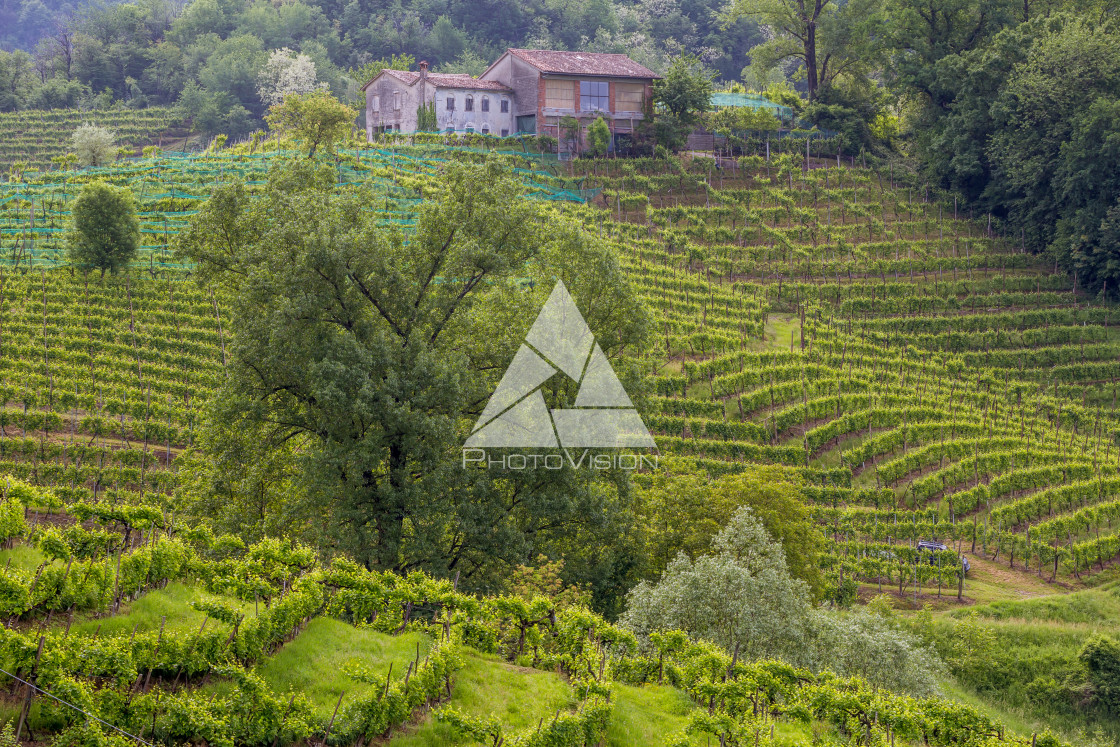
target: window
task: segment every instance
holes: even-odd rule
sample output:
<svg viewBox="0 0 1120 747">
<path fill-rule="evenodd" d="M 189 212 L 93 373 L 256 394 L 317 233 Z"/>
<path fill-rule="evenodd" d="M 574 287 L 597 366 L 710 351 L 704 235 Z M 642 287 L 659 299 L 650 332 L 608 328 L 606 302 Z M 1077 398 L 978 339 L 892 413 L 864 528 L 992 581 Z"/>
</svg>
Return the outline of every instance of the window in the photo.
<svg viewBox="0 0 1120 747">
<path fill-rule="evenodd" d="M 501 113 L 509 113 L 509 99 L 502 99 L 500 109 Z"/>
<path fill-rule="evenodd" d="M 505 128 L 501 129 L 501 136 L 506 138 L 509 134 L 509 130 Z M 503 104 L 505 103 L 504 101 Z"/>
<path fill-rule="evenodd" d="M 488 134 L 490 133 L 490 129 L 488 124 L 483 124 L 481 130 L 482 134 Z M 485 103 L 485 98 L 484 101 Z"/>
<path fill-rule="evenodd" d="M 466 111 L 473 111 L 473 96 L 468 95 L 465 100 L 465 104 L 464 109 Z"/>
<path fill-rule="evenodd" d="M 615 110 L 620 111 L 637 112 L 642 111 L 643 98 L 644 94 L 644 85 L 640 83 L 615 83 Z"/>
<path fill-rule="evenodd" d="M 489 97 L 483 96 L 481 100 L 481 112 L 489 112 Z"/>
<path fill-rule="evenodd" d="M 609 84 L 604 81 L 580 81 L 580 111 L 607 111 L 609 104 Z"/>
<path fill-rule="evenodd" d="M 546 80 L 545 97 L 545 107 L 549 108 L 568 109 L 574 109 L 573 83 L 569 80 Z"/>
<path fill-rule="evenodd" d="M 401 107 L 401 93 L 398 91 L 394 93 L 394 109 L 398 111 Z"/>
<path fill-rule="evenodd" d="M 379 111 L 379 98 L 378 94 L 371 97 L 371 108 L 373 112 Z"/>
<path fill-rule="evenodd" d="M 469 133 L 473 133 L 474 132 L 474 128 L 473 124 L 468 123 L 465 128 L 465 132 Z"/>
<path fill-rule="evenodd" d="M 448 96 L 446 100 L 446 111 L 454 111 L 455 107 L 455 100 L 453 96 Z"/>
</svg>

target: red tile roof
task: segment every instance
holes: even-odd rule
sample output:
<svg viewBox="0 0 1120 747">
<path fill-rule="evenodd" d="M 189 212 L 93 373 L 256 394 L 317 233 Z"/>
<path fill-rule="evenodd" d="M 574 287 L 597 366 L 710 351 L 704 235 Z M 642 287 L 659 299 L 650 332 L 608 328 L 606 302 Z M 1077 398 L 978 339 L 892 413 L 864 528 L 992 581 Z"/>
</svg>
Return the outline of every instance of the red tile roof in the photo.
<svg viewBox="0 0 1120 747">
<path fill-rule="evenodd" d="M 516 49 L 510 48 L 508 52 L 523 60 L 544 73 L 652 79 L 661 77 L 654 72 L 632 60 L 625 54 Z"/>
<path fill-rule="evenodd" d="M 511 92 L 510 88 L 497 81 L 481 80 L 465 74 L 428 73 L 427 81 L 438 88 L 449 88 L 473 90 L 491 90 L 501 92 Z M 381 72 L 397 79 L 410 86 L 419 81 L 421 75 L 417 72 L 386 69 Z M 380 74 L 362 87 L 362 91 L 374 81 Z"/>
</svg>

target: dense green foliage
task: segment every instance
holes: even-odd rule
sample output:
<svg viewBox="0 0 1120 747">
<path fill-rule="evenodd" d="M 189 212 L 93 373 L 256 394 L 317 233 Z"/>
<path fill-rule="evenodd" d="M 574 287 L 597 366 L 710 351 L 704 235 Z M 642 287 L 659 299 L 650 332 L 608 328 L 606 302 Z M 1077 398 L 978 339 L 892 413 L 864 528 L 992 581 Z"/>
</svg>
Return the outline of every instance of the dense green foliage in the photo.
<svg viewBox="0 0 1120 747">
<path fill-rule="evenodd" d="M 449 575 L 459 569 L 471 584 L 487 584 L 503 567 L 560 538 L 548 526 L 603 531 L 626 484 L 618 477 L 608 486 L 575 469 L 495 473 L 462 469 L 457 454 L 467 419 L 473 421 L 534 317 L 532 309 L 551 289 L 550 278 L 559 277 L 586 306 L 600 346 L 609 357 L 641 343 L 645 320 L 606 245 L 536 202 L 525 199 L 522 185 L 495 161 L 480 165 L 450 164 L 444 172 L 440 190 L 420 207 L 414 231 L 407 237 L 362 207 L 373 200 L 366 189 L 335 194 L 331 170 L 291 167 L 273 174 L 263 199 L 251 200 L 240 183 L 220 188 L 178 240 L 180 254 L 235 294 L 231 319 L 237 330 L 226 381 L 210 419 L 255 436 L 256 449 L 241 453 L 240 440 L 210 442 L 223 462 L 293 445 L 301 454 L 295 459 L 309 505 L 301 507 L 282 482 L 287 510 L 305 511 L 321 546 L 337 546 L 374 567 L 402 570 L 419 567 Z M 575 395 L 570 385 L 558 380 L 549 391 L 549 400 L 562 403 Z M 517 292 L 510 280 L 536 287 L 536 293 Z"/>
<path fill-rule="evenodd" d="M 1079 653 L 1078 658 L 1085 665 L 1088 681 L 1092 687 L 1094 699 L 1107 711 L 1114 714 L 1120 707 L 1120 642 L 1110 637 L 1095 635 L 1087 640 Z"/>
<path fill-rule="evenodd" d="M 925 172 L 935 181 L 960 192 L 980 208 L 1005 220 L 1009 233 L 1031 250 L 1044 253 L 1078 279 L 1078 283 L 1095 292 L 1120 287 L 1120 270 L 1116 264 L 1120 185 L 1108 164 L 1116 158 L 1116 110 L 1120 89 L 1117 20 L 1107 7 L 1057 14 L 1049 5 L 1004 3 L 982 4 L 947 2 L 933 5 L 945 18 L 944 25 L 928 23 L 919 5 L 902 2 L 899 9 L 909 21 L 894 30 L 892 73 L 899 88 L 918 96 L 912 131 Z"/>
<path fill-rule="evenodd" d="M 85 185 L 74 202 L 71 211 L 71 230 L 68 240 L 68 256 L 75 265 L 87 269 L 115 272 L 130 263 L 136 256 L 140 243 L 140 224 L 131 192 L 96 180 Z"/>
<path fill-rule="evenodd" d="M 655 131 L 658 144 L 677 151 L 682 147 L 688 134 L 700 121 L 701 115 L 710 109 L 710 97 L 712 90 L 711 76 L 703 68 L 699 59 L 692 55 L 683 55 L 675 58 L 663 77 L 654 82 L 653 89 L 657 105 Z"/>
<path fill-rule="evenodd" d="M 909 629 L 926 639 L 934 646 L 958 681 L 1006 709 L 1059 725 L 1080 744 L 1110 744 L 1116 740 L 1115 703 L 1117 639 L 1116 611 L 1120 604 L 1115 582 L 1095 589 L 1031 599 L 1013 599 L 947 613 L 932 614 L 925 612 L 910 618 L 894 615 Z"/>
<path fill-rule="evenodd" d="M 937 657 L 912 638 L 871 615 L 852 615 L 841 618 L 812 609 L 807 586 L 790 576 L 781 543 L 774 541 L 749 507 L 739 508 L 712 542 L 712 553 L 690 561 L 683 553 L 670 563 L 656 584 L 641 584 L 630 593 L 622 623 L 635 631 L 641 644 L 650 647 L 655 636 L 674 629 L 684 630 L 696 638 L 715 642 L 729 652 L 749 659 L 776 658 L 812 669 L 827 668 L 842 675 L 859 676 L 875 686 L 922 695 L 936 693 Z"/>
<path fill-rule="evenodd" d="M 604 118 L 598 118 L 587 127 L 586 138 L 586 152 L 590 157 L 606 155 L 609 141 L 610 141 L 610 131 Z"/>
<path fill-rule="evenodd" d="M 792 576 L 806 583 L 817 597 L 824 590 L 818 561 L 823 539 L 805 504 L 797 477 L 779 469 L 764 468 L 711 479 L 699 474 L 688 474 L 640 476 L 637 511 L 651 544 L 647 551 L 654 571 L 661 572 L 678 552 L 694 557 L 708 550 L 714 536 L 725 528 L 740 507 L 747 506 L 769 535 L 781 543 L 785 562 Z"/>
</svg>

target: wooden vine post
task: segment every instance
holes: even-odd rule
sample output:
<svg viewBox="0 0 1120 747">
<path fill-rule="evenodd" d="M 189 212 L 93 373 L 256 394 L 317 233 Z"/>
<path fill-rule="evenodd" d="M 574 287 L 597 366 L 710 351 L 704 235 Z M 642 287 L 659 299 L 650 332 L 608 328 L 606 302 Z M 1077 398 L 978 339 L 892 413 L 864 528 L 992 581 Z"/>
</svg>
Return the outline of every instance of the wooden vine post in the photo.
<svg viewBox="0 0 1120 747">
<path fill-rule="evenodd" d="M 31 736 L 30 725 L 26 723 L 35 689 L 35 684 L 37 680 L 38 668 L 42 654 L 45 638 L 45 636 L 40 636 L 35 660 L 28 678 L 28 683 L 26 686 L 26 694 L 21 709 L 17 728 L 15 734 L 15 743 L 19 742 L 24 726 L 27 725 L 29 737 Z"/>
</svg>

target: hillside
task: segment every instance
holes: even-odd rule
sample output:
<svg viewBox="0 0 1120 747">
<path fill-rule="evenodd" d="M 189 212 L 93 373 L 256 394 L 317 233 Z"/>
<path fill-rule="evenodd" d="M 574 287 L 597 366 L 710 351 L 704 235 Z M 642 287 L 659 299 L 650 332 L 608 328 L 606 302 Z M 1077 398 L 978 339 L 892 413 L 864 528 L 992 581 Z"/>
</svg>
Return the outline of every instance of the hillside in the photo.
<svg viewBox="0 0 1120 747">
<path fill-rule="evenodd" d="M 785 156 L 772 165 L 770 178 L 755 170 L 728 174 L 699 159 L 686 171 L 651 178 L 624 174 L 597 179 L 611 208 L 623 217 L 624 255 L 631 276 L 659 313 L 658 332 L 665 340 L 648 353 L 654 373 L 651 426 L 659 430 L 661 451 L 693 462 L 714 476 L 760 462 L 802 467 L 816 514 L 834 541 L 831 571 L 899 587 L 957 586 L 956 550 L 946 555 L 944 568 L 916 566 L 896 545 L 932 537 L 1057 582 L 1074 583 L 1117 554 L 1109 527 L 1117 485 L 1112 452 L 1115 446 L 1116 310 L 1077 292 L 1068 278 L 1051 274 L 1038 260 L 915 187 L 894 185 L 888 172 L 817 162 L 805 173 L 801 157 Z M 649 186 L 638 196 L 627 186 L 640 180 Z M 635 195 L 638 209 L 620 207 Z"/>
<path fill-rule="evenodd" d="M 194 441 L 232 339 L 226 298 L 190 282 L 167 248 L 216 183 L 236 178 L 259 184 L 277 151 L 243 149 L 132 160 L 95 172 L 51 172 L 4 184 L 5 266 L 0 284 L 0 333 L 5 401 L 2 448 L 9 516 L 6 614 L 19 621 L 6 635 L 4 659 L 142 737 L 259 743 L 316 737 L 342 744 L 409 722 L 391 741 L 429 745 L 467 737 L 535 744 L 585 729 L 621 746 L 668 738 L 691 722 L 700 733 L 786 745 L 821 738 L 971 744 L 987 733 L 997 744 L 1022 739 L 967 708 L 943 700 L 913 701 L 771 664 L 742 663 L 721 652 L 665 640 L 660 660 L 637 654 L 627 632 L 554 601 L 460 594 L 450 581 L 376 574 L 339 564 L 319 570 L 316 554 L 267 543 L 251 547 L 176 524 L 177 459 Z M 627 276 L 652 316 L 644 411 L 668 474 L 726 475 L 774 464 L 802 482 L 801 492 L 830 541 L 822 560 L 835 601 L 882 592 L 948 607 L 1001 597 L 1063 592 L 1099 574 L 1120 548 L 1110 528 L 1115 492 L 1115 309 L 1089 302 L 1068 280 L 888 167 L 871 169 L 823 153 L 808 164 L 796 153 L 737 161 L 633 159 L 550 164 L 533 157 L 517 161 L 533 198 L 548 199 L 615 243 Z M 146 247 L 132 271 L 121 277 L 84 276 L 65 267 L 59 234 L 77 186 L 94 175 L 131 186 L 140 201 Z M 409 227 L 422 195 L 453 151 L 437 146 L 349 151 L 338 165 L 338 182 L 375 182 L 384 199 L 374 207 L 388 224 Z M 37 700 L 30 723 L 34 732 L 58 730 L 68 718 Z M 911 545 L 934 537 L 954 547 L 927 564 Z M 450 697 L 440 719 L 409 716 Z M 958 549 L 974 561 L 960 586 Z M 265 687 L 228 664 L 254 666 Z M 40 667 L 34 668 L 39 636 L 49 633 Z M 299 674 L 307 669 L 337 673 L 312 682 Z M 99 651 L 99 660 L 68 655 L 78 650 Z"/>
<path fill-rule="evenodd" d="M 0 144 L 0 167 L 16 178 L 29 169 L 46 171 L 70 166 L 66 158 L 72 151 L 71 135 L 81 124 L 87 123 L 106 128 L 114 134 L 116 144 L 129 155 L 139 155 L 143 148 L 153 146 L 159 148 L 183 143 L 188 133 L 171 107 L 153 107 L 140 110 L 97 110 L 84 112 L 73 110 L 7 112 L 0 114 L 0 126 L 6 134 L 4 143 Z"/>
</svg>

